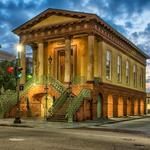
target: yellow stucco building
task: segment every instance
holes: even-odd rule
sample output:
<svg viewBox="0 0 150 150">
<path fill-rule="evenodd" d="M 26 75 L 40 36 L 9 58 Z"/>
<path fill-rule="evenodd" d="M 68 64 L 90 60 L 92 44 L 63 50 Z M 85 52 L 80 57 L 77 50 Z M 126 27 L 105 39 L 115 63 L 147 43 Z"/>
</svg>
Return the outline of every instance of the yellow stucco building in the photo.
<svg viewBox="0 0 150 150">
<path fill-rule="evenodd" d="M 26 70 L 25 61 L 25 47 L 21 54 L 21 65 L 24 69 L 23 72 L 23 76 L 20 82 L 25 85 L 25 89 L 20 93 L 22 113 L 24 116 L 27 112 L 26 108 L 25 100 L 27 96 L 30 101 L 30 108 L 32 112 L 32 116 L 46 116 L 50 120 L 67 120 L 71 121 L 75 120 L 78 121 L 103 117 L 117 117 L 135 115 L 141 115 L 145 114 L 145 74 L 146 60 L 148 56 L 126 38 L 119 33 L 95 14 L 83 13 L 63 10 L 52 9 L 48 9 L 12 31 L 19 36 L 21 45 L 31 45 L 33 52 L 33 77 L 30 81 L 26 82 L 25 74 Z"/>
</svg>

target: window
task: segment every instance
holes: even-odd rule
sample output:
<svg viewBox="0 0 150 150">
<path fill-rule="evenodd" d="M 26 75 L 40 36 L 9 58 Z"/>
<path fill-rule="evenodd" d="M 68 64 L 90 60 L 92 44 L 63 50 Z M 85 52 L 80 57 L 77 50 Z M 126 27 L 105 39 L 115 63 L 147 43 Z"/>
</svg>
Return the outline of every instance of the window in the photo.
<svg viewBox="0 0 150 150">
<path fill-rule="evenodd" d="M 111 77 L 111 52 L 110 51 L 106 51 L 106 79 L 109 79 L 110 81 Z"/>
<path fill-rule="evenodd" d="M 133 82 L 135 88 L 137 85 L 137 66 L 135 65 L 133 65 Z"/>
<path fill-rule="evenodd" d="M 121 65 L 121 56 L 118 56 L 117 59 L 117 79 L 120 83 L 121 81 L 121 68 L 122 70 Z"/>
<path fill-rule="evenodd" d="M 144 88 L 144 72 L 143 68 L 141 68 L 140 75 L 140 87 L 143 88 Z"/>
<path fill-rule="evenodd" d="M 126 83 L 129 84 L 129 61 L 126 61 Z"/>
</svg>

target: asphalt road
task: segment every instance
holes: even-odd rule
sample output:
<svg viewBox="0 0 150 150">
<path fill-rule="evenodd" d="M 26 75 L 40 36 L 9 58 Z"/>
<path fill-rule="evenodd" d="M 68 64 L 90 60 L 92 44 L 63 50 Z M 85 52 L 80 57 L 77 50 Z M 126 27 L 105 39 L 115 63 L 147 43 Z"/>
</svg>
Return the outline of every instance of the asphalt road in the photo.
<svg viewBox="0 0 150 150">
<path fill-rule="evenodd" d="M 123 130 L 140 132 L 146 135 L 149 135 L 150 137 L 150 117 L 148 118 L 146 118 L 134 120 L 122 122 L 111 124 L 107 124 L 99 126 L 97 126 L 97 128 L 114 129 Z"/>
<path fill-rule="evenodd" d="M 65 129 L 47 128 L 43 129 L 37 128 L 31 128 L 11 127 L 0 127 L 0 150 L 150 150 L 150 139 L 148 136 L 136 134 L 123 133 L 113 132 L 108 132 L 95 130 L 73 129 Z"/>
</svg>

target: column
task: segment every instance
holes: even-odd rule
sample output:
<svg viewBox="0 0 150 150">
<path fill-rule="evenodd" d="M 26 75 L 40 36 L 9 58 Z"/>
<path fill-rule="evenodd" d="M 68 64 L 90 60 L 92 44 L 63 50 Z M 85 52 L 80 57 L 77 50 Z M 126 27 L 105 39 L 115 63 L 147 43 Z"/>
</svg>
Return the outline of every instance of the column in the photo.
<svg viewBox="0 0 150 150">
<path fill-rule="evenodd" d="M 118 101 L 119 97 L 117 95 L 113 95 L 113 117 L 118 117 Z"/>
<path fill-rule="evenodd" d="M 35 77 L 37 72 L 36 70 L 37 60 L 37 48 L 38 48 L 36 44 L 31 45 L 32 48 L 33 58 L 32 71 L 33 77 Z"/>
<path fill-rule="evenodd" d="M 87 81 L 93 81 L 94 77 L 94 44 L 95 36 L 93 35 L 89 35 L 88 38 L 88 50 L 87 65 Z"/>
<path fill-rule="evenodd" d="M 36 67 L 38 74 L 39 75 L 37 76 L 42 77 L 44 73 L 44 44 L 42 43 L 38 43 L 38 47 L 37 56 L 38 54 L 37 59 L 38 57 L 37 62 L 37 67 L 36 65 L 37 69 Z"/>
<path fill-rule="evenodd" d="M 131 116 L 134 116 L 134 105 L 135 97 L 132 97 L 131 100 Z"/>
<path fill-rule="evenodd" d="M 67 36 L 65 40 L 65 70 L 64 81 L 69 83 L 71 80 L 71 36 Z"/>
<path fill-rule="evenodd" d="M 100 37 L 98 40 L 98 61 L 97 65 L 98 69 L 97 67 L 98 73 L 98 77 L 100 77 L 101 79 L 102 73 L 102 40 Z"/>
<path fill-rule="evenodd" d="M 141 100 L 138 96 L 138 115 L 141 115 Z"/>
<path fill-rule="evenodd" d="M 107 94 L 103 94 L 103 104 L 102 108 L 103 106 L 102 111 L 103 109 L 102 114 L 103 118 L 108 118 L 108 95 Z"/>
<path fill-rule="evenodd" d="M 20 57 L 19 55 L 20 59 L 19 62 L 20 60 L 20 66 L 23 68 L 22 73 L 22 77 L 20 79 L 20 84 L 25 84 L 26 80 L 26 52 L 25 45 L 20 44 L 22 45 L 22 50 L 18 53 L 20 53 Z"/>
<path fill-rule="evenodd" d="M 127 116 L 127 101 L 128 97 L 127 96 L 123 96 L 123 116 Z"/>
</svg>

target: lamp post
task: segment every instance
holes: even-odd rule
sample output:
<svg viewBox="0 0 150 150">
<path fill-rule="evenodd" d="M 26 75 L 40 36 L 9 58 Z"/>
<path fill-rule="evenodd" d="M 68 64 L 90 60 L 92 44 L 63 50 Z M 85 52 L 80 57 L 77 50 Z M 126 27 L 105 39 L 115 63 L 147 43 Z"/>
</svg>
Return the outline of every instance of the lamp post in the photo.
<svg viewBox="0 0 150 150">
<path fill-rule="evenodd" d="M 20 112 L 20 90 L 19 88 L 20 84 L 19 86 L 20 82 L 20 76 L 19 78 L 17 74 L 18 72 L 17 73 L 19 66 L 20 68 L 20 64 L 21 52 L 23 48 L 21 44 L 19 44 L 19 46 L 18 44 L 16 48 L 17 48 L 18 55 L 18 59 L 16 61 L 15 71 L 16 85 L 17 99 L 17 109 L 15 117 L 14 123 L 21 123 Z"/>
<path fill-rule="evenodd" d="M 52 60 L 51 55 L 48 59 L 48 64 L 49 68 L 48 73 L 46 76 L 46 82 L 44 90 L 45 88 L 45 118 L 47 121 L 47 111 L 48 107 L 47 109 L 48 105 L 48 102 L 47 104 L 48 98 L 48 74 L 50 77 L 50 73 L 51 67 L 50 69 Z"/>
</svg>

